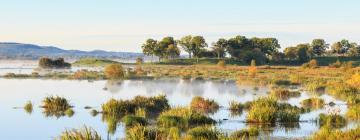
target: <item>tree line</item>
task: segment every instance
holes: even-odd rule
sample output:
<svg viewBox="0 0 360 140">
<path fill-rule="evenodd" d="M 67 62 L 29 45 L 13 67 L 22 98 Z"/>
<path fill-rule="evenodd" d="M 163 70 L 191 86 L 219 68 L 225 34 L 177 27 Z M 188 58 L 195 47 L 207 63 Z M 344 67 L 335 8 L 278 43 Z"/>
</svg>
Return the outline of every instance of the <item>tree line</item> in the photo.
<svg viewBox="0 0 360 140">
<path fill-rule="evenodd" d="M 196 36 L 188 35 L 176 40 L 172 37 L 165 37 L 159 41 L 154 39 L 147 39 L 142 45 L 142 50 L 145 55 L 158 57 L 159 60 L 174 59 L 179 57 L 182 50 L 188 53 L 188 58 L 216 58 L 221 59 L 227 57 L 249 63 L 253 60 L 261 64 L 271 61 L 277 61 L 288 60 L 301 62 L 305 62 L 314 57 L 325 56 L 360 56 L 360 45 L 345 39 L 334 43 L 331 45 L 327 43 L 324 39 L 315 39 L 310 43 L 303 43 L 293 46 L 285 48 L 284 51 L 280 51 L 280 44 L 276 38 L 257 38 L 259 37 L 248 38 L 240 35 L 227 39 L 221 38 L 211 44 L 210 48 L 203 36 Z"/>
</svg>

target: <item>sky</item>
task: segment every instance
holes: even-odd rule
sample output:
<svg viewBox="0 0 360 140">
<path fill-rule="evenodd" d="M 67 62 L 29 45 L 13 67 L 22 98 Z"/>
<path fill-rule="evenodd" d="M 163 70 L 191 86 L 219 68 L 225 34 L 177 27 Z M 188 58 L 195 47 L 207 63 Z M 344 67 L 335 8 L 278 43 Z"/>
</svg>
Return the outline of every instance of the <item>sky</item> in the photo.
<svg viewBox="0 0 360 140">
<path fill-rule="evenodd" d="M 178 39 L 186 35 L 203 35 L 209 45 L 219 38 L 230 38 L 240 34 L 249 37 L 276 37 L 283 48 L 309 42 L 315 38 L 323 38 L 329 43 L 343 39 L 348 39 L 353 42 L 360 43 L 360 0 L 354 0 L 0 0 L 0 42 L 15 42 L 35 44 L 47 46 L 54 46 L 66 49 L 93 50 L 103 49 L 101 50 L 132 52 L 141 52 L 141 45 L 148 38 L 160 39 L 166 36 L 173 36 Z"/>
</svg>

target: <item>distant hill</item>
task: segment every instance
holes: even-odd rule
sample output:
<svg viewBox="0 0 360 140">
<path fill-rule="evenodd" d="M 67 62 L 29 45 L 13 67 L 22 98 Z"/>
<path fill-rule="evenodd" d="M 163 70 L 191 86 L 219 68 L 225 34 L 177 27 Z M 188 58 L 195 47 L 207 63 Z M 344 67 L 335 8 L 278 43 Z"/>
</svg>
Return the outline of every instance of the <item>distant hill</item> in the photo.
<svg viewBox="0 0 360 140">
<path fill-rule="evenodd" d="M 123 52 L 117 52 L 98 50 L 90 51 L 70 50 L 66 50 L 51 46 L 40 46 L 31 44 L 13 43 L 4 42 L 0 42 L 0 59 L 37 59 L 44 56 L 52 58 L 61 57 L 65 58 L 66 59 L 76 59 L 88 57 L 100 58 L 117 59 L 133 59 L 139 57 L 143 57 L 143 53 Z"/>
</svg>

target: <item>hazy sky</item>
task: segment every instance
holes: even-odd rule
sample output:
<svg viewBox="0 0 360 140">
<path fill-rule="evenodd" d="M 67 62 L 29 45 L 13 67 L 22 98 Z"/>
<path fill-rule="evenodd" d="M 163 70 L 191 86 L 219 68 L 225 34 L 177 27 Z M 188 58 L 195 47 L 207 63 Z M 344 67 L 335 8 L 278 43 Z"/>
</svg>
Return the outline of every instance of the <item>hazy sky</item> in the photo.
<svg viewBox="0 0 360 140">
<path fill-rule="evenodd" d="M 165 36 L 173 36 L 177 38 L 188 34 L 203 35 L 209 44 L 221 37 L 228 38 L 237 35 L 244 35 L 250 37 L 277 37 L 284 48 L 298 43 L 309 42 L 314 38 L 323 38 L 327 41 L 331 42 L 346 38 L 360 44 L 360 0 L 354 0 L 0 0 L 0 42 L 16 42 L 55 46 L 67 49 L 91 50 L 98 49 L 117 51 L 141 52 L 140 45 L 148 38 L 160 39 Z"/>
</svg>

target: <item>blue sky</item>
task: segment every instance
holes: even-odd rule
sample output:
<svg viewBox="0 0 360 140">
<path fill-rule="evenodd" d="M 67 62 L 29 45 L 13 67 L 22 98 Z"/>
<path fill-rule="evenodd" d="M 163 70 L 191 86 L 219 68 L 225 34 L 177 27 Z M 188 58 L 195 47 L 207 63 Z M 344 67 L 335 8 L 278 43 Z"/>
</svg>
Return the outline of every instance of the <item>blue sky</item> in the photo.
<svg viewBox="0 0 360 140">
<path fill-rule="evenodd" d="M 208 44 L 222 37 L 227 38 L 237 35 L 244 35 L 250 37 L 277 37 L 284 48 L 298 43 L 309 42 L 314 38 L 323 38 L 327 41 L 331 42 L 346 38 L 360 44 L 360 1 L 356 0 L 234 0 L 0 0 L 0 42 L 18 42 L 45 45 L 51 45 L 67 49 L 93 50 L 100 49 L 115 51 L 141 52 L 140 45 L 148 38 L 159 39 L 164 36 L 173 36 L 177 38 L 188 34 L 203 35 L 207 40 Z"/>
</svg>

